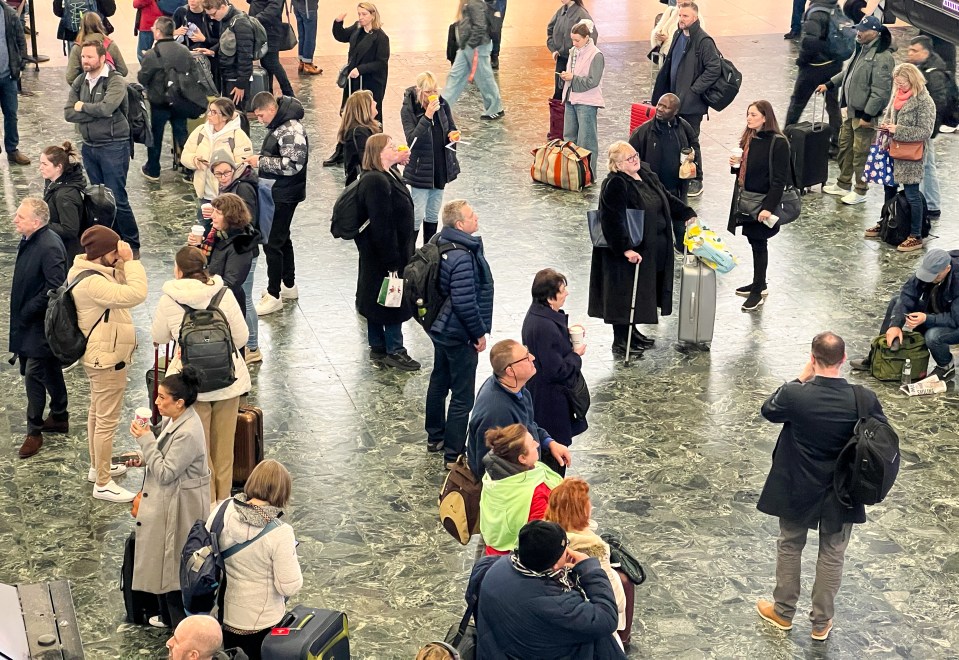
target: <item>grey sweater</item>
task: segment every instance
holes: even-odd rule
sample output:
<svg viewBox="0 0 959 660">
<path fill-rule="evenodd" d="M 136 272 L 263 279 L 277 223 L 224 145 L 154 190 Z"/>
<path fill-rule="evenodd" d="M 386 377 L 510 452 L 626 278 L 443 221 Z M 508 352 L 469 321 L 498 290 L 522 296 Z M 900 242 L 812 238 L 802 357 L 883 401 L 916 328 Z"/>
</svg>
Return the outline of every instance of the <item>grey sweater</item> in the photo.
<svg viewBox="0 0 959 660">
<path fill-rule="evenodd" d="M 556 52 L 561 57 L 568 57 L 572 44 L 570 33 L 573 26 L 585 19 L 592 20 L 590 15 L 584 7 L 575 3 L 568 6 L 562 6 L 554 15 L 547 26 L 547 37 L 546 44 L 550 52 Z M 598 32 L 594 26 L 592 37 L 595 44 L 598 40 Z"/>
</svg>

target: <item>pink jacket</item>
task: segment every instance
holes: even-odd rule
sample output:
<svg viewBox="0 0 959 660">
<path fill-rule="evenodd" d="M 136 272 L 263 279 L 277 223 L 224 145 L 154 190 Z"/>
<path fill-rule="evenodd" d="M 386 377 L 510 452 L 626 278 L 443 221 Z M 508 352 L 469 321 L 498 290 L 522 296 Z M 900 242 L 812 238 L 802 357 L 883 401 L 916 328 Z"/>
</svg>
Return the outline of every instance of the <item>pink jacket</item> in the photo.
<svg viewBox="0 0 959 660">
<path fill-rule="evenodd" d="M 563 99 L 574 105 L 579 104 L 601 107 L 605 107 L 601 84 L 605 61 L 602 53 L 591 40 L 582 49 L 572 48 L 566 70 L 574 75 L 573 79 L 564 83 Z M 572 68 L 575 53 L 575 69 Z"/>
</svg>

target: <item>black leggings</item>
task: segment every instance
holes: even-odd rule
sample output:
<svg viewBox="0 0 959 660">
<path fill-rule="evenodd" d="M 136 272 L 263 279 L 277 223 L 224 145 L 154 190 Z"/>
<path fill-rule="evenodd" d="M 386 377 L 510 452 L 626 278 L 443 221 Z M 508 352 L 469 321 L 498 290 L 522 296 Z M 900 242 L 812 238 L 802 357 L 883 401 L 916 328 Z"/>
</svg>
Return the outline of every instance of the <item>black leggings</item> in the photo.
<svg viewBox="0 0 959 660">
<path fill-rule="evenodd" d="M 768 239 L 762 238 L 755 238 L 749 237 L 748 240 L 751 245 L 754 265 L 753 287 L 761 290 L 767 286 L 766 277 L 768 265 Z"/>
<path fill-rule="evenodd" d="M 269 51 L 260 59 L 260 63 L 264 70 L 268 73 L 267 86 L 267 91 L 273 93 L 273 79 L 275 77 L 280 86 L 281 94 L 285 96 L 294 96 L 294 92 L 289 79 L 279 59 L 279 52 Z"/>
<path fill-rule="evenodd" d="M 273 628 L 269 627 L 253 634 L 245 635 L 241 635 L 231 632 L 225 628 L 223 631 L 223 645 L 225 649 L 239 648 L 243 650 L 250 660 L 261 660 L 261 649 L 263 641 Z"/>
</svg>

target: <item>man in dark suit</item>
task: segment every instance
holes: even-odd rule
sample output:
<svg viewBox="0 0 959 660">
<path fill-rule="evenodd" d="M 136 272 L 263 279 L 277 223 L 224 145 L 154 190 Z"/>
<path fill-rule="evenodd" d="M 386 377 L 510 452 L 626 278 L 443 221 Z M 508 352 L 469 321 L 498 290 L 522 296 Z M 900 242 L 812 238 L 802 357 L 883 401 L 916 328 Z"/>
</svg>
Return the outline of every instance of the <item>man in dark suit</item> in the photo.
<svg viewBox="0 0 959 660">
<path fill-rule="evenodd" d="M 761 413 L 768 421 L 784 424 L 773 453 L 773 462 L 757 506 L 761 512 L 779 517 L 780 535 L 777 544 L 776 586 L 772 601 L 758 600 L 757 610 L 762 618 L 781 630 L 790 630 L 800 592 L 801 556 L 808 530 L 818 528 L 820 540 L 816 576 L 812 592 L 812 639 L 826 640 L 833 626 L 834 600 L 841 583 L 844 554 L 850 538 L 852 524 L 866 522 L 864 506 L 845 507 L 838 500 L 833 484 L 837 458 L 852 436 L 858 417 L 853 387 L 839 374 L 846 357 L 844 340 L 828 330 L 813 338 L 810 360 L 797 379 L 781 386 L 762 406 Z M 865 390 L 870 416 L 885 422 L 881 405 L 873 392 Z"/>
<path fill-rule="evenodd" d="M 66 276 L 66 251 L 60 237 L 49 228 L 49 208 L 42 199 L 29 197 L 24 199 L 16 212 L 13 222 L 15 229 L 21 236 L 13 274 L 10 299 L 9 350 L 20 363 L 20 372 L 24 379 L 27 397 L 27 436 L 19 451 L 20 458 L 27 458 L 37 453 L 43 442 L 43 432 L 68 433 L 67 392 L 60 363 L 51 351 L 45 336 L 44 323 L 48 302 L 47 292 L 62 285 Z M 44 421 L 43 416 L 48 392 L 50 397 L 50 417 Z"/>
</svg>

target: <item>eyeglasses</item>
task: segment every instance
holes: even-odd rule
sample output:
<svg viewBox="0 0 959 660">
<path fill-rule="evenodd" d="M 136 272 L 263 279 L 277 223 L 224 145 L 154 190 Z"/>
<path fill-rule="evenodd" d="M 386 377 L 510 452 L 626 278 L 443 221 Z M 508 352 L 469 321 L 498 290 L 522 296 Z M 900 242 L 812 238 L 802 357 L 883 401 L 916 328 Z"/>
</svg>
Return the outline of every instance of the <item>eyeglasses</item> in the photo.
<svg viewBox="0 0 959 660">
<path fill-rule="evenodd" d="M 619 163 L 630 162 L 638 162 L 639 158 L 639 153 L 635 153 L 631 156 L 623 159 L 619 161 Z"/>
<path fill-rule="evenodd" d="M 508 364 L 506 368 L 512 367 L 514 365 L 526 361 L 532 362 L 532 355 L 528 350 L 527 353 L 523 358 L 512 362 Z"/>
<path fill-rule="evenodd" d="M 219 110 L 213 109 L 212 108 L 207 110 L 207 115 L 214 116 L 222 116 L 222 114 Z"/>
<path fill-rule="evenodd" d="M 213 172 L 214 176 L 215 176 L 219 178 L 231 177 L 233 173 L 232 169 L 231 171 L 214 172 L 216 171 Z"/>
</svg>

